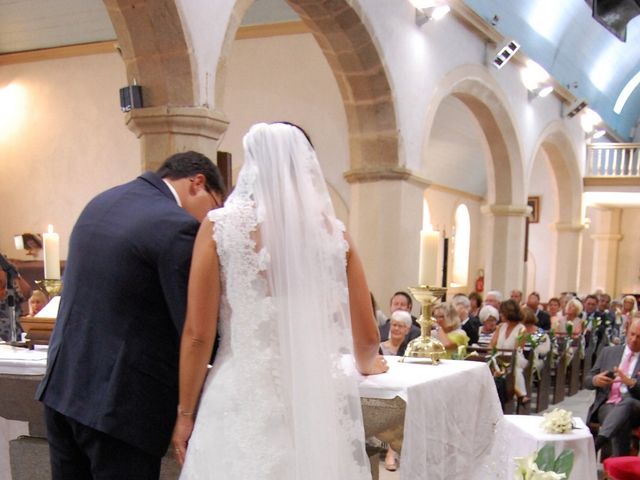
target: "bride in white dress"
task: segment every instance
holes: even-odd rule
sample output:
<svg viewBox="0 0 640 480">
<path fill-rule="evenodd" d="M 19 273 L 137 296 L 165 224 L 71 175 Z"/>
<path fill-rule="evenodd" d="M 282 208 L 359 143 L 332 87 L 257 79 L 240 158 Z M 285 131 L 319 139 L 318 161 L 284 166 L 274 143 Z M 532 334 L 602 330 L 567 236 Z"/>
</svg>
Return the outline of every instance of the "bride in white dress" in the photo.
<svg viewBox="0 0 640 480">
<path fill-rule="evenodd" d="M 341 224 L 336 218 L 314 150 L 302 131 L 291 124 L 255 124 L 244 138 L 245 160 L 237 183 L 224 208 L 210 212 L 197 234 L 191 270 L 187 316 L 181 342 L 179 408 L 173 443 L 179 462 L 184 462 L 181 479 L 258 480 L 354 480 L 370 478 L 358 392 L 354 379 L 348 375 L 349 361 L 364 375 L 387 371 L 385 360 L 377 355 L 379 338 L 361 262 Z M 206 373 L 216 332 L 221 338 L 212 368 Z"/>
</svg>

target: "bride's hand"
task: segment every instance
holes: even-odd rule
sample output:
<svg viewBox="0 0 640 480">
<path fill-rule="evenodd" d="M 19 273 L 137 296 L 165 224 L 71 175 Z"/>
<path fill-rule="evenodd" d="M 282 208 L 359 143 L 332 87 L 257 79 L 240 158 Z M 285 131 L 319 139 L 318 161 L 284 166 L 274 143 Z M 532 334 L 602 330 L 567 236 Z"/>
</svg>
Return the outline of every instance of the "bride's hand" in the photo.
<svg viewBox="0 0 640 480">
<path fill-rule="evenodd" d="M 194 424 L 193 416 L 178 415 L 174 429 L 172 440 L 172 442 L 174 449 L 174 454 L 177 461 L 181 466 L 184 464 L 188 442 L 193 430 Z"/>
<path fill-rule="evenodd" d="M 370 369 L 366 374 L 367 375 L 379 374 L 387 372 L 389 369 L 386 359 L 382 355 L 378 355 L 374 361 L 374 362 Z"/>
</svg>

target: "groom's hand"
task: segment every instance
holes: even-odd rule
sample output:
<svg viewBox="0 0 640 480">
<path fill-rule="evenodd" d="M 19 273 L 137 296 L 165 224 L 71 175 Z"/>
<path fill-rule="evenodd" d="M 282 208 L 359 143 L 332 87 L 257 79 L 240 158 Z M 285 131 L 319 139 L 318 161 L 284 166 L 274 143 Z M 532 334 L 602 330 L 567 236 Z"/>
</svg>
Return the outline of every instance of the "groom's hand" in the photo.
<svg viewBox="0 0 640 480">
<path fill-rule="evenodd" d="M 174 429 L 172 440 L 173 448 L 174 446 L 174 454 L 177 461 L 181 466 L 184 464 L 188 442 L 193 430 L 194 424 L 193 416 L 188 416 L 178 415 Z"/>
</svg>

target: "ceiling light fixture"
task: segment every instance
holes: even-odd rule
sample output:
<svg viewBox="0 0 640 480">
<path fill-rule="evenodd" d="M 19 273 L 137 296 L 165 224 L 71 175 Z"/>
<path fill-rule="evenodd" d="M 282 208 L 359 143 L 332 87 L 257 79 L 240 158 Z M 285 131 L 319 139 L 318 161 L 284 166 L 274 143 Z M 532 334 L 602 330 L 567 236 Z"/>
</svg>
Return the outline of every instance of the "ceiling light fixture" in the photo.
<svg viewBox="0 0 640 480">
<path fill-rule="evenodd" d="M 410 0 L 416 11 L 416 25 L 419 27 L 423 25 L 432 19 L 437 21 L 441 19 L 449 13 L 450 7 L 441 0 Z"/>
</svg>

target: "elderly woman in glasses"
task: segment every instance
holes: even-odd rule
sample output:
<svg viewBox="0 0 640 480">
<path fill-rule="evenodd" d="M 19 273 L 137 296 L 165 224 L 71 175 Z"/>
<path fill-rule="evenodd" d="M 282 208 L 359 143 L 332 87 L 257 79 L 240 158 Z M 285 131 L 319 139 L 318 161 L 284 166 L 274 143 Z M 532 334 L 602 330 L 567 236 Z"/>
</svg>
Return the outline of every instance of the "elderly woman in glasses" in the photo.
<svg viewBox="0 0 640 480">
<path fill-rule="evenodd" d="M 390 320 L 389 339 L 380 344 L 380 353 L 384 355 L 394 355 L 403 356 L 409 340 L 407 336 L 410 330 L 412 323 L 411 314 L 403 310 L 397 310 L 391 314 Z"/>
</svg>

